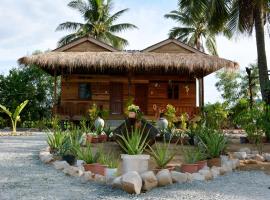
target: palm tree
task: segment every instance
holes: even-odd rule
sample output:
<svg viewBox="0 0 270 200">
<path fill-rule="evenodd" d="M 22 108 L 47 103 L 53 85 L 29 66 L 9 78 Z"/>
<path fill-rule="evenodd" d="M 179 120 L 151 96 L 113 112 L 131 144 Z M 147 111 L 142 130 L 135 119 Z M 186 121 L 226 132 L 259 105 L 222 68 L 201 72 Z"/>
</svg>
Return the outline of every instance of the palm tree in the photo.
<svg viewBox="0 0 270 200">
<path fill-rule="evenodd" d="M 112 0 L 74 0 L 69 3 L 68 6 L 73 9 L 79 12 L 83 17 L 85 23 L 71 22 L 66 22 L 59 25 L 56 30 L 59 31 L 65 30 L 74 31 L 74 32 L 65 36 L 59 40 L 58 45 L 60 46 L 64 45 L 81 37 L 87 36 L 91 36 L 102 41 L 111 45 L 116 48 L 121 49 L 129 44 L 127 40 L 116 35 L 116 33 L 119 33 L 125 30 L 137 28 L 135 25 L 128 23 L 124 23 L 114 24 L 117 19 L 129 9 L 124 9 L 117 12 L 111 15 L 112 5 Z"/>
<path fill-rule="evenodd" d="M 215 33 L 209 30 L 208 25 L 207 19 L 202 14 L 198 17 L 195 17 L 189 13 L 175 10 L 170 12 L 170 13 L 165 15 L 165 18 L 173 19 L 175 21 L 183 25 L 184 26 L 174 27 L 170 30 L 169 35 L 170 38 L 174 38 L 187 44 L 201 51 L 205 52 L 205 45 L 207 49 L 212 55 L 218 55 L 216 43 Z"/>
</svg>

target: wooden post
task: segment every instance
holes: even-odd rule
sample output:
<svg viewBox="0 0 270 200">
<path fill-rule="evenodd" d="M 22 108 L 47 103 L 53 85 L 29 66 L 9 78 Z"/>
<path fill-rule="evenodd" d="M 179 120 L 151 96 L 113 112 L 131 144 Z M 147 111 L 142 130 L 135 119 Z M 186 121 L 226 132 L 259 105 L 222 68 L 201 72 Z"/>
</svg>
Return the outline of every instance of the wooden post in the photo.
<svg viewBox="0 0 270 200">
<path fill-rule="evenodd" d="M 128 75 L 128 96 L 130 99 L 131 93 L 131 72 L 129 72 Z"/>
<path fill-rule="evenodd" d="M 204 81 L 203 77 L 198 79 L 199 85 L 199 107 L 202 108 L 204 107 Z"/>
<path fill-rule="evenodd" d="M 54 99 L 53 104 L 54 110 L 53 108 L 54 112 L 54 117 L 57 113 L 57 105 L 56 107 L 57 103 L 57 78 L 56 69 L 54 69 Z"/>
</svg>

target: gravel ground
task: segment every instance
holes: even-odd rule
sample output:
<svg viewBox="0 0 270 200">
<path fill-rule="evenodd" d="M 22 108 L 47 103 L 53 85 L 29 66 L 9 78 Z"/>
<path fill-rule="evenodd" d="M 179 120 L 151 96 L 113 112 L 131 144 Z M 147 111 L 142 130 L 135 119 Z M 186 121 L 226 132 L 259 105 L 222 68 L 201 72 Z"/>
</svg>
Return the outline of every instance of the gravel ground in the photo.
<svg viewBox="0 0 270 200">
<path fill-rule="evenodd" d="M 270 200 L 270 177 L 261 172 L 237 172 L 223 176 L 209 182 L 196 182 L 185 184 L 175 184 L 169 187 L 157 188 L 147 193 L 137 196 L 133 195 L 129 195 L 120 190 L 113 190 L 112 188 L 90 182 L 86 184 L 81 183 L 78 178 L 69 177 L 47 165 L 42 164 L 39 160 L 38 156 L 39 150 L 45 146 L 45 135 L 40 133 L 36 133 L 31 136 L 7 137 L 0 137 L 0 200 L 43 200 L 47 199 L 64 200 L 102 199 L 115 199 L 119 200 L 126 199 L 169 199 L 190 200 L 194 199 L 207 200 Z"/>
</svg>

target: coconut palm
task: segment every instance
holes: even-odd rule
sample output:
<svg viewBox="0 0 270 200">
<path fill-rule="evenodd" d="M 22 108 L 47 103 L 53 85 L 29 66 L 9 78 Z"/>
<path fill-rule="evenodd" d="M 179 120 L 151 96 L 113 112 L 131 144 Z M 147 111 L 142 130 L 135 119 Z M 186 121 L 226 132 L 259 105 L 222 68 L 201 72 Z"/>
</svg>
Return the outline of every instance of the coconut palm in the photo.
<svg viewBox="0 0 270 200">
<path fill-rule="evenodd" d="M 209 30 L 208 25 L 207 19 L 202 14 L 198 17 L 194 17 L 188 13 L 184 13 L 183 11 L 179 11 L 175 10 L 170 12 L 170 13 L 165 15 L 165 18 L 173 19 L 175 21 L 183 25 L 184 26 L 180 26 L 174 27 L 170 30 L 169 35 L 170 38 L 174 38 L 194 47 L 199 50 L 205 52 L 205 46 L 210 54 L 214 55 L 218 55 L 217 50 L 216 42 L 215 33 Z"/>
<path fill-rule="evenodd" d="M 126 30 L 131 29 L 138 28 L 134 25 L 129 23 L 123 23 L 115 24 L 115 22 L 121 15 L 125 13 L 129 9 L 124 9 L 117 12 L 111 15 L 112 5 L 113 7 L 112 0 L 74 0 L 69 3 L 68 6 L 73 9 L 79 12 L 83 17 L 85 23 L 73 22 L 66 22 L 59 25 L 56 30 L 58 31 L 67 30 L 74 32 L 65 36 L 59 40 L 58 45 L 60 46 L 64 45 L 81 37 L 87 36 L 91 36 L 102 41 L 111 45 L 116 48 L 120 49 L 129 44 L 127 40 L 116 35 L 116 34 Z"/>
</svg>

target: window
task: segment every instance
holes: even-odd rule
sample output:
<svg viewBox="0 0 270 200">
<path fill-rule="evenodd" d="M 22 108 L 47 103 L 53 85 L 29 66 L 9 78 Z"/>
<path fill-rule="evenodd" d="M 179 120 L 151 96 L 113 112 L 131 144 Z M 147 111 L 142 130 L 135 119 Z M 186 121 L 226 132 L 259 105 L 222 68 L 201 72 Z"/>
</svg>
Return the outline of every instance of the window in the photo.
<svg viewBox="0 0 270 200">
<path fill-rule="evenodd" d="M 168 99 L 179 99 L 179 84 L 177 83 L 169 83 L 168 88 Z"/>
<path fill-rule="evenodd" d="M 91 99 L 92 94 L 91 93 L 91 84 L 87 83 L 82 83 L 80 84 L 79 85 L 79 98 L 82 99 Z"/>
</svg>

